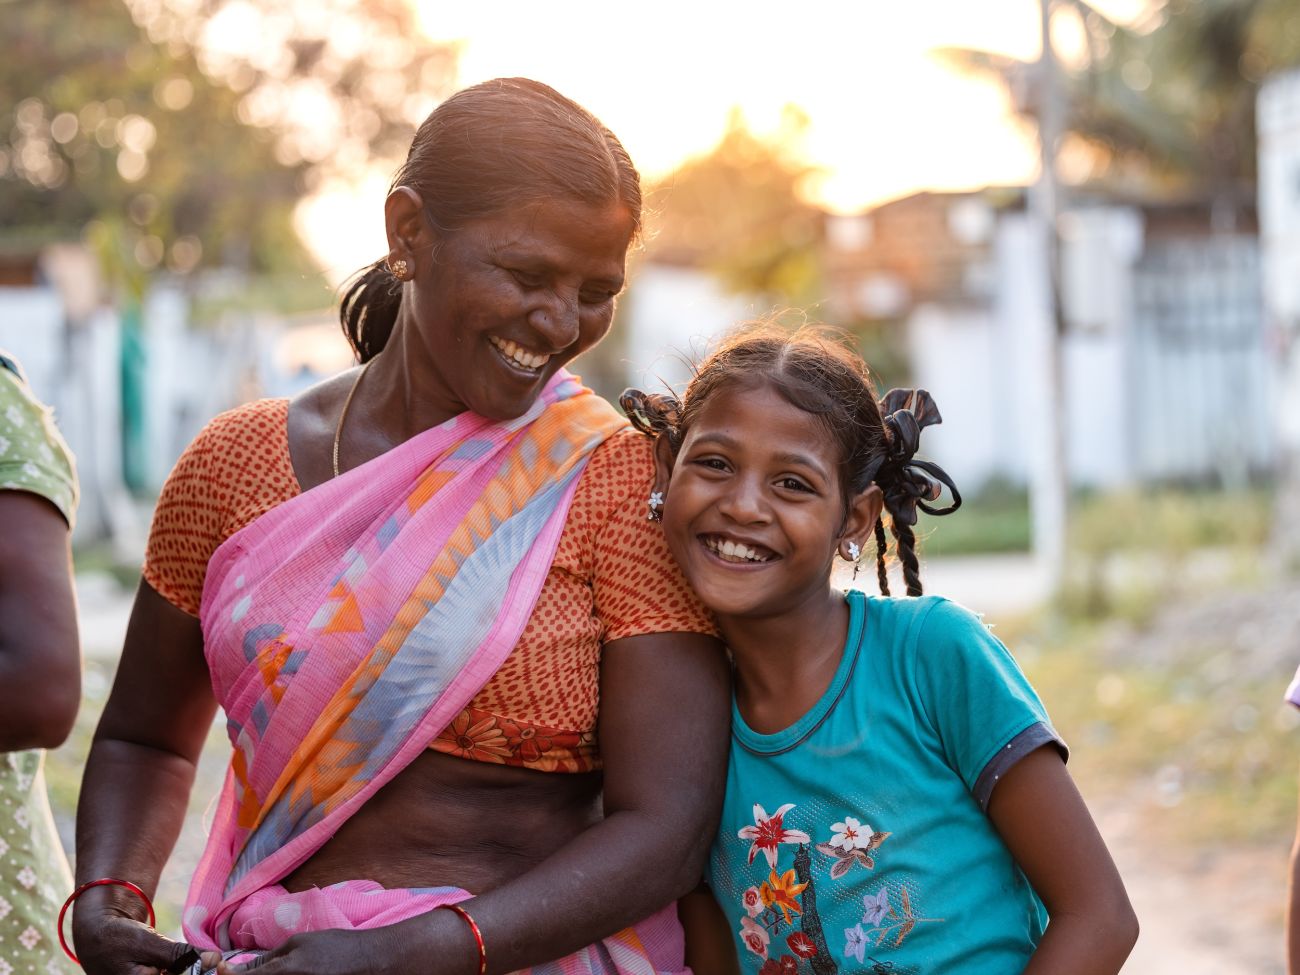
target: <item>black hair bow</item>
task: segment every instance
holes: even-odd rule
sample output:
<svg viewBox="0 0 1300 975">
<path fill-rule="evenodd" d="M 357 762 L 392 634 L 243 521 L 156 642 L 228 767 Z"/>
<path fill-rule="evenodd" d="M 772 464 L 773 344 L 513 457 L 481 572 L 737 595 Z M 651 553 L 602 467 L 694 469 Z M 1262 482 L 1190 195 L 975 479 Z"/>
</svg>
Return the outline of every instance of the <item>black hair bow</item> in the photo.
<svg viewBox="0 0 1300 975">
<path fill-rule="evenodd" d="M 961 497 L 953 481 L 939 465 L 914 458 L 920 444 L 920 434 L 924 427 L 943 422 L 933 398 L 926 390 L 897 388 L 889 391 L 880 403 L 884 424 L 891 434 L 887 456 L 876 478 L 883 491 L 885 505 L 896 522 L 910 527 L 917 522 L 917 507 L 931 515 L 946 515 L 955 511 L 961 506 Z M 945 508 L 935 508 L 926 503 L 937 501 L 942 493 L 942 486 L 949 488 L 953 502 Z"/>
</svg>

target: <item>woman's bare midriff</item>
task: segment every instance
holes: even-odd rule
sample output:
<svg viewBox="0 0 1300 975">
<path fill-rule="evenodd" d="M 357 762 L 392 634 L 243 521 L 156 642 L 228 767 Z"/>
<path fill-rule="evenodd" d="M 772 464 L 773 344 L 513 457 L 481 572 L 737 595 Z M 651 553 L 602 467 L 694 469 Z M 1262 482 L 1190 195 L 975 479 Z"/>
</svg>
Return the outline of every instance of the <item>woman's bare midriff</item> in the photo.
<svg viewBox="0 0 1300 975">
<path fill-rule="evenodd" d="M 429 750 L 414 761 L 358 810 L 321 849 L 282 882 L 290 892 L 357 879 L 373 880 L 388 888 L 454 886 L 479 894 L 505 883 L 537 864 L 601 818 L 601 773 L 549 773 L 467 760 Z"/>
</svg>

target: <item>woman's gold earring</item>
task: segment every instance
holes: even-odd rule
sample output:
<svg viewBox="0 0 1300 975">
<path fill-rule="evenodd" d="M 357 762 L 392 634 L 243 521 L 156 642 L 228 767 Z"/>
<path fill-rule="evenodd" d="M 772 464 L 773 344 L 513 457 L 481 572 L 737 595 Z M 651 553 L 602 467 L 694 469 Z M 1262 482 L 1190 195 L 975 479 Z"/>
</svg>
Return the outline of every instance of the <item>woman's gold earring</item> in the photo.
<svg viewBox="0 0 1300 975">
<path fill-rule="evenodd" d="M 393 276 L 399 280 L 405 281 L 410 278 L 409 265 L 405 259 L 399 259 L 388 261 L 389 269 Z"/>
</svg>

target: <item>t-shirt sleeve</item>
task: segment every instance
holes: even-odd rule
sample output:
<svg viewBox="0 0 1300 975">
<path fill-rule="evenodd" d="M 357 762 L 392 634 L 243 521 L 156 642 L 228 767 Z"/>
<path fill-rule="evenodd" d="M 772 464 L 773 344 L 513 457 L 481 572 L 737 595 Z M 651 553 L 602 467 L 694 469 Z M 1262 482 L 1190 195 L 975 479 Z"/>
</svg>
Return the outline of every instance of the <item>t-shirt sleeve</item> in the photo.
<svg viewBox="0 0 1300 975">
<path fill-rule="evenodd" d="M 73 456 L 54 423 L 50 410 L 36 398 L 24 381 L 6 367 L 0 366 L 0 490 L 20 490 L 43 497 L 54 505 L 72 528 L 79 495 Z"/>
<path fill-rule="evenodd" d="M 593 458 L 593 475 L 607 479 L 610 501 L 607 518 L 592 528 L 592 584 L 595 613 L 602 623 L 602 642 L 644 634 L 668 632 L 718 633 L 710 615 L 690 589 L 670 553 L 660 524 L 649 520 L 647 503 L 654 474 L 650 440 L 628 430 L 612 437 Z"/>
<path fill-rule="evenodd" d="M 1045 744 L 1054 745 L 1065 759 L 1069 751 L 1051 724 L 1046 709 L 1007 648 L 973 612 L 947 599 L 937 599 L 924 616 L 916 635 L 915 678 L 921 704 L 938 737 L 948 764 L 958 773 L 984 809 L 997 783 L 1018 760 Z"/>
</svg>

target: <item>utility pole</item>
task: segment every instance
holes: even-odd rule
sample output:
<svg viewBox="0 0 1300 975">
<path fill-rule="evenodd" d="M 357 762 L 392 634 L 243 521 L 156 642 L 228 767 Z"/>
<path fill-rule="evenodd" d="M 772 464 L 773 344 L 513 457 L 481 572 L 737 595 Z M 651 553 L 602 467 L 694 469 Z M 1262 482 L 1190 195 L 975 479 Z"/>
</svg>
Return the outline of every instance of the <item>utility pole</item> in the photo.
<svg viewBox="0 0 1300 975">
<path fill-rule="evenodd" d="M 1038 66 L 1038 130 L 1040 150 L 1040 175 L 1031 197 L 1031 208 L 1044 247 L 1045 293 L 1048 314 L 1036 367 L 1042 370 L 1042 416 L 1036 419 L 1030 464 L 1030 502 L 1034 557 L 1054 596 L 1059 591 L 1064 577 L 1068 515 L 1067 426 L 1063 345 L 1066 325 L 1061 293 L 1060 242 L 1058 224 L 1061 207 L 1061 191 L 1055 163 L 1064 127 L 1064 107 L 1061 80 L 1051 37 L 1051 21 L 1055 0 L 1040 0 L 1042 51 Z"/>
</svg>

